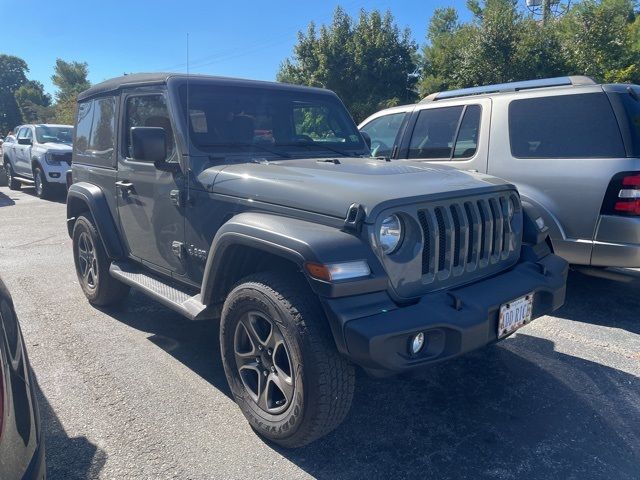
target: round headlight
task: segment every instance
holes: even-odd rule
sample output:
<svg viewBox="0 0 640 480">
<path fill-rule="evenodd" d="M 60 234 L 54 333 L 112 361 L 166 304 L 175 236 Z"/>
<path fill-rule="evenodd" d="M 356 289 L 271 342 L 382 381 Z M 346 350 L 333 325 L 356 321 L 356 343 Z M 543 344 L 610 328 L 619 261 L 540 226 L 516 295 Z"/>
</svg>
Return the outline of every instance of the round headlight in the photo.
<svg viewBox="0 0 640 480">
<path fill-rule="evenodd" d="M 402 235 L 402 224 L 400 218 L 394 214 L 384 219 L 381 225 L 378 237 L 379 243 L 382 249 L 385 254 L 390 254 L 396 251 L 401 243 Z"/>
</svg>

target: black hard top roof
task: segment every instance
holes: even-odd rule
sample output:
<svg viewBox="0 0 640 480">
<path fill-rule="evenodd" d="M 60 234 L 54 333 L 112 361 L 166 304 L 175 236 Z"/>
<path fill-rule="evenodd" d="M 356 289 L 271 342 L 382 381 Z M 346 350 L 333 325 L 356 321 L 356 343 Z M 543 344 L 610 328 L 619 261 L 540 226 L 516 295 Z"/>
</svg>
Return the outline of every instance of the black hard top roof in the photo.
<svg viewBox="0 0 640 480">
<path fill-rule="evenodd" d="M 117 90 L 123 87 L 163 84 L 167 82 L 170 78 L 174 78 L 193 81 L 201 84 L 207 82 L 220 85 L 278 89 L 279 90 L 293 90 L 312 91 L 318 93 L 328 94 L 330 91 L 320 88 L 300 86 L 274 82 L 241 79 L 215 76 L 173 73 L 136 73 L 110 79 L 95 85 L 79 94 L 78 100 L 82 100 L 100 94 Z"/>
</svg>

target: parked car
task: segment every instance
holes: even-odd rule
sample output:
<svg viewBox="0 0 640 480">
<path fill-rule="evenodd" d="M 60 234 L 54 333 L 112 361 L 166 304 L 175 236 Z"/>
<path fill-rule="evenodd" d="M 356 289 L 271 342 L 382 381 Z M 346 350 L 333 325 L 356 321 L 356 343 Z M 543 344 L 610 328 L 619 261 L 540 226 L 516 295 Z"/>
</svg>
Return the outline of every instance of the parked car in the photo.
<svg viewBox="0 0 640 480">
<path fill-rule="evenodd" d="M 486 173 L 509 180 L 519 188 L 524 207 L 534 206 L 549 229 L 550 241 L 553 251 L 573 264 L 598 267 L 640 267 L 640 86 L 627 84 L 601 85 L 586 77 L 562 77 L 458 90 L 433 94 L 418 104 L 382 110 L 367 119 L 358 127 L 371 136 L 376 154 L 396 159 L 445 164 L 464 170 Z"/>
<path fill-rule="evenodd" d="M 41 426 L 34 380 L 20 328 L 11 297 L 5 285 L 0 278 L 0 479 L 5 480 L 41 480 L 45 478 L 45 454 L 44 439 Z"/>
<path fill-rule="evenodd" d="M 2 139 L 0 139 L 0 158 L 4 158 L 3 149 L 3 144 L 6 142 L 15 142 L 15 138 L 13 135 L 9 134 L 6 138 Z M 4 168 L 0 168 L 0 186 L 6 186 L 7 184 L 7 180 L 6 173 Z"/>
<path fill-rule="evenodd" d="M 490 176 L 412 162 L 400 164 L 370 157 L 368 147 L 338 96 L 327 90 L 263 82 L 170 74 L 137 74 L 109 80 L 79 94 L 73 157 L 73 181 L 67 197 L 68 226 L 79 283 L 90 303 L 106 306 L 123 300 L 132 286 L 192 320 L 219 319 L 222 362 L 233 396 L 253 428 L 263 436 L 288 448 L 307 444 L 335 428 L 348 413 L 354 390 L 354 363 L 377 375 L 406 371 L 448 359 L 505 338 L 526 323 L 563 305 L 568 263 L 548 251 L 543 230 L 523 212 L 515 186 Z M 92 148 L 90 139 L 101 139 Z"/>
<path fill-rule="evenodd" d="M 56 186 L 63 188 L 66 184 L 66 172 L 71 162 L 72 125 L 37 124 L 36 125 L 23 125 L 16 128 L 15 142 L 5 143 L 3 150 L 3 160 L 9 186 L 13 190 L 20 189 L 22 184 L 30 184 L 34 185 L 37 196 L 47 198 Z"/>
</svg>

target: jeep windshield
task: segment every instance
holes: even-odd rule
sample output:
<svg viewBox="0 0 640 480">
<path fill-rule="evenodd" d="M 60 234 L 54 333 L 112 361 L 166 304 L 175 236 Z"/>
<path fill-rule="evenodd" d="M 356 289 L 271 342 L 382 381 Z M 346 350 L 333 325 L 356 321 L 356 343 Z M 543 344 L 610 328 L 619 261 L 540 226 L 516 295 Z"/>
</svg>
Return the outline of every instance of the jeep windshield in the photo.
<svg viewBox="0 0 640 480">
<path fill-rule="evenodd" d="M 179 91 L 184 117 L 189 119 L 190 138 L 193 145 L 198 149 L 216 154 L 253 154 L 263 156 L 275 155 L 280 158 L 288 158 L 304 156 L 354 156 L 366 154 L 367 150 L 355 125 L 342 104 L 333 95 L 317 94 L 302 91 L 265 88 L 222 86 L 212 86 L 200 84 L 193 84 L 188 87 L 189 99 L 187 103 L 187 86 L 183 85 Z"/>
<path fill-rule="evenodd" d="M 38 143 L 46 143 L 50 142 L 71 144 L 73 135 L 73 128 L 70 126 L 36 126 L 35 130 Z"/>
</svg>

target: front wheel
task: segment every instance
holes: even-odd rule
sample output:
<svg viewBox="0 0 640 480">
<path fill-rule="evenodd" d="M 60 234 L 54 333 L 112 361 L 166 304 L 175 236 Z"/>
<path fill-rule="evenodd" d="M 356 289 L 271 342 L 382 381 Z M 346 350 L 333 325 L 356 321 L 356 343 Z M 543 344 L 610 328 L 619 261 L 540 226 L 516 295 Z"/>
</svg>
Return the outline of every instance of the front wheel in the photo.
<svg viewBox="0 0 640 480">
<path fill-rule="evenodd" d="M 109 260 L 95 227 L 90 219 L 85 216 L 79 216 L 75 223 L 73 231 L 73 254 L 78 280 L 83 291 L 90 303 L 99 306 L 107 306 L 115 304 L 123 300 L 129 294 L 129 287 L 112 277 L 109 273 Z"/>
<path fill-rule="evenodd" d="M 7 178 L 7 182 L 10 189 L 13 190 L 20 190 L 21 186 L 21 182 L 19 181 L 15 178 L 15 174 L 11 165 L 8 161 L 5 165 L 5 169 Z"/>
<path fill-rule="evenodd" d="M 292 448 L 305 445 L 325 435 L 338 426 L 347 415 L 352 401 L 355 381 L 354 368 L 336 349 L 328 324 L 316 297 L 300 279 L 268 272 L 247 277 L 228 295 L 223 308 L 220 332 L 221 351 L 225 373 L 235 400 L 253 428 L 261 435 L 283 446 Z"/>
<path fill-rule="evenodd" d="M 36 195 L 40 198 L 49 198 L 51 191 L 51 186 L 47 181 L 43 171 L 41 167 L 38 166 L 34 168 L 34 182 Z"/>
</svg>

